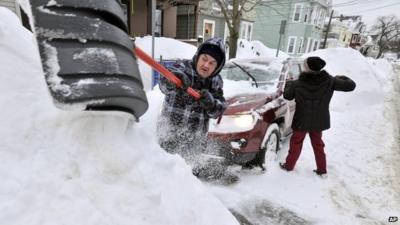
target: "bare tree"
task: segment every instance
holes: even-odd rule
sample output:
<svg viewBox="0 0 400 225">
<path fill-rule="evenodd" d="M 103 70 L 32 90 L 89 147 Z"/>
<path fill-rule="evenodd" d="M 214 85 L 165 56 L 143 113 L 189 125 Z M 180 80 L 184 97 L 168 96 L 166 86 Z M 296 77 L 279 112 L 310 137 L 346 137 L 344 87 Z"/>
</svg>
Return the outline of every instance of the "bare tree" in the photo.
<svg viewBox="0 0 400 225">
<path fill-rule="evenodd" d="M 239 36 L 240 28 L 240 24 L 242 17 L 243 13 L 247 13 L 253 10 L 256 6 L 260 4 L 263 0 L 215 0 L 220 7 L 225 19 L 225 21 L 229 30 L 229 58 L 234 58 L 236 55 L 237 47 L 237 43 Z"/>
<path fill-rule="evenodd" d="M 373 25 L 372 30 L 373 31 L 377 32 L 378 36 L 377 44 L 379 48 L 379 52 L 378 53 L 377 58 L 380 58 L 384 52 L 388 51 L 392 46 L 393 43 L 399 42 L 400 38 L 400 21 L 396 16 L 392 15 L 393 16 L 383 16 L 378 18 L 376 23 Z"/>
</svg>

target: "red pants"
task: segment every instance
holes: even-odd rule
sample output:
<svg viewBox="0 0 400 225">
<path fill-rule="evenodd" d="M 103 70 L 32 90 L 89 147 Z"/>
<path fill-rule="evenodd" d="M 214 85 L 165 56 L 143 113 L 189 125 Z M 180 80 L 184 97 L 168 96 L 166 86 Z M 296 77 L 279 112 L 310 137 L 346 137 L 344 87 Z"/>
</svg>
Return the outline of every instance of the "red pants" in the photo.
<svg viewBox="0 0 400 225">
<path fill-rule="evenodd" d="M 301 152 L 304 139 L 306 134 L 309 133 L 309 134 L 314 152 L 317 167 L 317 171 L 320 172 L 326 173 L 326 157 L 324 151 L 324 144 L 322 140 L 322 131 L 313 131 L 309 132 L 305 131 L 295 131 L 294 129 L 292 136 L 290 140 L 290 147 L 288 155 L 286 159 L 285 168 L 289 171 L 293 170 Z"/>
</svg>

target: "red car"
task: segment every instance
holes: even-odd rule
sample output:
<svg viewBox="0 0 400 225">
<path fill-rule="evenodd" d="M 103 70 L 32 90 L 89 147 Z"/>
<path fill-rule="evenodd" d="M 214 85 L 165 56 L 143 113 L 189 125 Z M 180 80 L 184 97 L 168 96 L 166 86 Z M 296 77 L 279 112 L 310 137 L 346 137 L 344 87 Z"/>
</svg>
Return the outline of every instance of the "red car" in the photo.
<svg viewBox="0 0 400 225">
<path fill-rule="evenodd" d="M 291 134 L 291 123 L 293 118 L 295 107 L 295 101 L 288 101 L 283 98 L 283 92 L 286 81 L 290 80 L 297 79 L 301 71 L 301 64 L 302 60 L 290 58 L 284 61 L 274 58 L 257 58 L 255 59 L 239 59 L 228 62 L 220 73 L 224 80 L 224 88 L 231 88 L 232 96 L 227 98 L 228 107 L 222 116 L 216 120 L 211 120 L 208 137 L 222 149 L 222 154 L 232 162 L 238 164 L 250 166 L 256 165 L 264 169 L 263 165 L 265 161 L 266 157 L 275 156 L 280 147 L 280 140 L 285 137 Z M 237 92 L 242 92 L 239 94 L 232 94 Z"/>
</svg>

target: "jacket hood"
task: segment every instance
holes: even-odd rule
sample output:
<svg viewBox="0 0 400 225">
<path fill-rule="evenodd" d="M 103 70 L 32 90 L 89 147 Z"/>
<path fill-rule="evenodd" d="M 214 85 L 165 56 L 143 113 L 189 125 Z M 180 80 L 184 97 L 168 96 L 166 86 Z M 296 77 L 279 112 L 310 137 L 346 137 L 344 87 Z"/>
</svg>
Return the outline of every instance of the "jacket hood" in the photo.
<svg viewBox="0 0 400 225">
<path fill-rule="evenodd" d="M 299 77 L 299 81 L 301 82 L 303 87 L 311 91 L 315 92 L 315 91 L 319 92 L 324 90 L 325 89 L 321 87 L 324 87 L 328 85 L 330 81 L 330 75 L 329 75 L 325 70 L 321 71 L 302 72 Z"/>
<path fill-rule="evenodd" d="M 302 81 L 312 84 L 313 84 L 317 85 L 329 79 L 329 75 L 324 69 L 323 71 L 319 71 L 317 72 L 313 71 L 307 72 L 302 72 L 299 77 L 299 80 Z"/>
<path fill-rule="evenodd" d="M 217 74 L 221 71 L 225 64 L 226 60 L 225 46 L 223 40 L 220 38 L 214 37 L 216 38 L 211 38 L 202 43 L 198 48 L 195 54 L 192 59 L 193 64 L 193 68 L 197 69 L 196 68 L 197 62 L 199 57 L 199 53 L 205 46 L 210 45 L 217 47 L 219 48 L 223 56 L 220 64 L 215 70 L 211 76 L 211 77 L 216 75 Z"/>
</svg>

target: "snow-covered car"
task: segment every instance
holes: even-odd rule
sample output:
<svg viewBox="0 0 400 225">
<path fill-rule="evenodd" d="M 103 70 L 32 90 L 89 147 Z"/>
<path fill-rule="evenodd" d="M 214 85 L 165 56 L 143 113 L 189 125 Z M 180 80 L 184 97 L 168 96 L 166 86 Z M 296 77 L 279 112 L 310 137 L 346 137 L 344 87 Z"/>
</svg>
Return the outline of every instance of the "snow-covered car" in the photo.
<svg viewBox="0 0 400 225">
<path fill-rule="evenodd" d="M 258 58 L 256 59 L 240 59 L 228 62 L 220 73 L 223 78 L 226 86 L 233 87 L 232 96 L 226 98 L 228 106 L 225 112 L 220 118 L 210 121 L 210 126 L 208 137 L 213 141 L 210 143 L 217 143 L 223 156 L 227 158 L 232 162 L 244 165 L 257 165 L 263 168 L 263 164 L 268 157 L 275 156 L 280 147 L 280 141 L 291 133 L 291 123 L 293 118 L 295 107 L 295 101 L 288 101 L 283 98 L 283 92 L 286 81 L 297 79 L 301 71 L 301 59 L 289 58 L 284 61 L 274 58 Z M 233 94 L 237 92 L 241 93 Z"/>
</svg>

